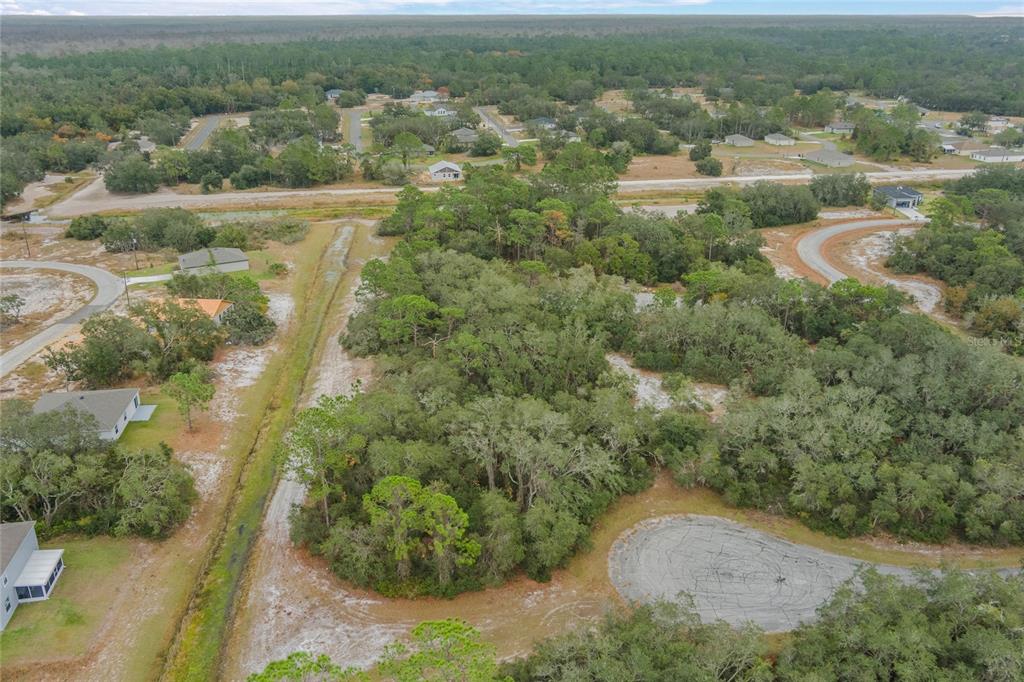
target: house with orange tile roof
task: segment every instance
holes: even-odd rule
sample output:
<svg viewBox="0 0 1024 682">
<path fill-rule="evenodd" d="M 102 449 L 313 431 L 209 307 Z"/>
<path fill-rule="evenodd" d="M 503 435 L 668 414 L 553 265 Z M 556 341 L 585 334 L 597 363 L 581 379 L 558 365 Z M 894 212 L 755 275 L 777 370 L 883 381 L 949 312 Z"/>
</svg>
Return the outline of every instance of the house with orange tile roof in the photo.
<svg viewBox="0 0 1024 682">
<path fill-rule="evenodd" d="M 199 309 L 211 318 L 215 323 L 220 324 L 222 320 L 222 316 L 233 306 L 232 302 L 222 299 L 194 298 L 179 298 L 174 301 L 179 307 L 194 307 Z"/>
</svg>

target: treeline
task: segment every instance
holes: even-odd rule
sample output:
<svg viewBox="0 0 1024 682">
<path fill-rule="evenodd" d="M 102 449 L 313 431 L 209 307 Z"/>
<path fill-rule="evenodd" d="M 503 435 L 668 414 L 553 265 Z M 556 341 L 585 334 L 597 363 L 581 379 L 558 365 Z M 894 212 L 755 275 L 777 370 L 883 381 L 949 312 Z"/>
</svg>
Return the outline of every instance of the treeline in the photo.
<svg viewBox="0 0 1024 682">
<path fill-rule="evenodd" d="M 911 236 L 897 239 L 887 265 L 898 272 L 924 272 L 947 283 L 944 301 L 947 311 L 963 318 L 971 331 L 996 341 L 1010 353 L 1024 354 L 1024 172 L 1008 166 L 982 168 L 974 174 L 948 184 L 944 196 L 930 203 L 930 222 Z"/>
<path fill-rule="evenodd" d="M 162 537 L 187 518 L 196 495 L 192 477 L 184 466 L 174 460 L 169 448 L 162 444 L 155 448 L 133 451 L 100 439 L 95 417 L 69 407 L 63 410 L 34 414 L 29 403 L 13 400 L 4 402 L 0 424 L 0 443 L 3 453 L 0 463 L 0 485 L 3 491 L 0 514 L 4 522 L 34 520 L 41 524 L 40 532 L 49 535 L 69 531 Z"/>
<path fill-rule="evenodd" d="M 662 602 L 609 611 L 600 622 L 541 640 L 527 657 L 498 664 L 494 645 L 486 642 L 475 628 L 457 619 L 423 622 L 413 629 L 409 643 L 392 646 L 378 664 L 374 680 L 472 679 L 476 682 L 575 682 L 581 680 L 699 680 L 711 682 L 782 682 L 860 679 L 883 680 L 930 679 L 1013 680 L 1024 677 L 1021 631 L 1024 620 L 1024 585 L 1021 578 L 948 569 L 936 573 L 920 572 L 914 585 L 869 569 L 843 585 L 819 608 L 816 621 L 802 625 L 774 647 L 753 624 L 735 629 L 722 622 L 701 623 L 697 614 L 685 605 Z M 341 682 L 365 682 L 370 677 L 362 671 L 341 668 L 324 655 L 297 652 L 248 677 L 248 682 L 319 679 Z"/>
</svg>

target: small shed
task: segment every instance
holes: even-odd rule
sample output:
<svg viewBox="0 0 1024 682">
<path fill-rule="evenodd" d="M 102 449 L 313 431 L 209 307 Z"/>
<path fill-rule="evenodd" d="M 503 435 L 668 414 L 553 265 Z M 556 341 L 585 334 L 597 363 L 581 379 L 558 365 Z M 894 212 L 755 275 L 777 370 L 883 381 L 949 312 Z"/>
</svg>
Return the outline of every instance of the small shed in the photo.
<svg viewBox="0 0 1024 682">
<path fill-rule="evenodd" d="M 100 438 L 107 440 L 115 440 L 119 439 L 130 421 L 148 420 L 155 406 L 141 406 L 138 388 L 126 388 L 86 391 L 75 391 L 46 393 L 42 394 L 33 406 L 33 413 L 37 414 L 70 408 L 92 415 L 97 420 L 97 427 Z M 136 419 L 137 411 L 140 418 Z"/>
<path fill-rule="evenodd" d="M 431 165 L 428 169 L 431 179 L 435 181 L 440 181 L 459 180 L 462 176 L 462 170 L 460 166 L 454 163 L 447 161 L 440 161 Z"/>
<path fill-rule="evenodd" d="M 754 140 L 743 135 L 737 134 L 733 134 L 725 137 L 725 143 L 728 145 L 738 147 L 750 147 L 754 146 Z"/>
<path fill-rule="evenodd" d="M 249 263 L 248 258 L 243 251 L 237 248 L 221 247 L 213 247 L 183 254 L 178 258 L 179 268 L 183 273 L 200 274 L 215 272 L 227 272 L 244 271 L 249 269 Z"/>
<path fill-rule="evenodd" d="M 764 141 L 768 144 L 776 146 L 791 146 L 795 145 L 795 140 L 792 138 L 782 134 L 777 133 L 773 133 L 764 136 Z"/>
</svg>

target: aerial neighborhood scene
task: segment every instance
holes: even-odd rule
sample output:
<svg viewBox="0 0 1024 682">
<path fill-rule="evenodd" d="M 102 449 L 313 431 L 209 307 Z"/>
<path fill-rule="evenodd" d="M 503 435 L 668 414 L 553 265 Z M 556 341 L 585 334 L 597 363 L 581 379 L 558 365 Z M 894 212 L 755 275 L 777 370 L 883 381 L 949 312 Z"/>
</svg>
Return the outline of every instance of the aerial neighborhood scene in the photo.
<svg viewBox="0 0 1024 682">
<path fill-rule="evenodd" d="M 891 3 L 738 0 L 472 3 L 456 0 L 362 2 L 3 0 L 0 20 L 0 681 L 777 682 L 1024 681 L 1024 6 L 992 0 L 897 0 Z"/>
</svg>

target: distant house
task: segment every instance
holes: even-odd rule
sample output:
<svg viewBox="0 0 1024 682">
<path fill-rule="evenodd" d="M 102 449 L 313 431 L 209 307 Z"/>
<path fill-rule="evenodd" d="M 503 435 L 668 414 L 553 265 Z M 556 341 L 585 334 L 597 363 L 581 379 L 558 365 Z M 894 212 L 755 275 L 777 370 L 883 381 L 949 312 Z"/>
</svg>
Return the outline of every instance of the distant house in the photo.
<svg viewBox="0 0 1024 682">
<path fill-rule="evenodd" d="M 183 273 L 202 274 L 213 272 L 231 272 L 249 270 L 249 264 L 248 257 L 239 248 L 213 247 L 183 254 L 178 258 L 179 268 Z"/>
<path fill-rule="evenodd" d="M 1010 123 L 1008 117 L 998 116 L 991 116 L 986 122 L 986 131 L 990 134 L 997 134 L 1004 131 L 1009 127 Z"/>
<path fill-rule="evenodd" d="M 1024 150 L 1013 150 L 998 148 L 990 148 L 971 152 L 970 158 L 985 163 L 1015 163 L 1024 161 Z"/>
<path fill-rule="evenodd" d="M 922 193 L 910 187 L 893 185 L 889 186 L 880 186 L 875 188 L 873 192 L 875 197 L 890 207 L 895 208 L 915 208 L 922 202 L 924 197 Z"/>
<path fill-rule="evenodd" d="M 772 133 L 764 136 L 764 141 L 768 144 L 776 146 L 791 146 L 795 145 L 795 140 L 788 136 L 776 133 Z"/>
<path fill-rule="evenodd" d="M 988 146 L 976 140 L 968 138 L 959 137 L 957 138 L 942 138 L 942 148 L 944 152 L 951 153 L 963 156 L 970 156 L 973 152 L 981 150 L 989 150 Z"/>
<path fill-rule="evenodd" d="M 854 159 L 852 156 L 838 152 L 829 150 L 816 150 L 806 153 L 802 156 L 805 160 L 820 164 L 829 167 L 847 167 L 853 165 Z"/>
<path fill-rule="evenodd" d="M 441 98 L 441 94 L 434 90 L 425 90 L 421 91 L 417 90 L 408 99 L 409 102 L 416 104 L 425 104 L 439 101 Z"/>
<path fill-rule="evenodd" d="M 435 181 L 460 180 L 462 174 L 462 170 L 460 166 L 454 163 L 446 161 L 440 161 L 431 165 L 428 169 L 431 179 Z"/>
<path fill-rule="evenodd" d="M 33 406 L 33 413 L 37 414 L 70 408 L 92 415 L 96 419 L 99 438 L 106 440 L 115 440 L 119 439 L 130 421 L 147 421 L 156 407 L 152 405 L 140 405 L 139 389 L 134 388 L 87 391 L 78 391 L 43 393 Z"/>
<path fill-rule="evenodd" d="M 193 307 L 198 309 L 204 313 L 209 317 L 217 324 L 221 324 L 223 315 L 233 307 L 233 303 L 222 299 L 192 298 L 178 298 L 175 302 L 182 307 Z"/>
<path fill-rule="evenodd" d="M 447 118 L 454 117 L 458 114 L 454 108 L 442 103 L 435 103 L 426 108 L 425 113 L 428 117 Z"/>
<path fill-rule="evenodd" d="M 325 92 L 325 97 L 327 101 L 332 102 L 336 102 L 341 95 L 343 91 L 340 89 L 330 89 Z"/>
<path fill-rule="evenodd" d="M 855 128 L 855 124 L 845 121 L 841 121 L 835 122 L 826 125 L 824 129 L 826 133 L 847 134 L 852 134 Z"/>
<path fill-rule="evenodd" d="M 528 120 L 525 124 L 529 127 L 533 127 L 548 130 L 553 130 L 557 127 L 557 123 L 554 119 L 547 117 L 539 117 Z"/>
<path fill-rule="evenodd" d="M 34 529 L 35 521 L 0 524 L 0 599 L 3 603 L 0 613 L 0 632 L 5 628 L 19 604 L 27 602 L 41 601 L 49 598 L 63 570 L 63 549 L 40 550 Z"/>
<path fill-rule="evenodd" d="M 735 134 L 725 136 L 725 144 L 737 147 L 749 147 L 754 146 L 754 140 L 743 135 Z"/>
<path fill-rule="evenodd" d="M 476 142 L 479 137 L 479 133 L 471 128 L 462 127 L 455 130 L 450 133 L 456 142 L 462 145 L 468 145 Z"/>
</svg>

